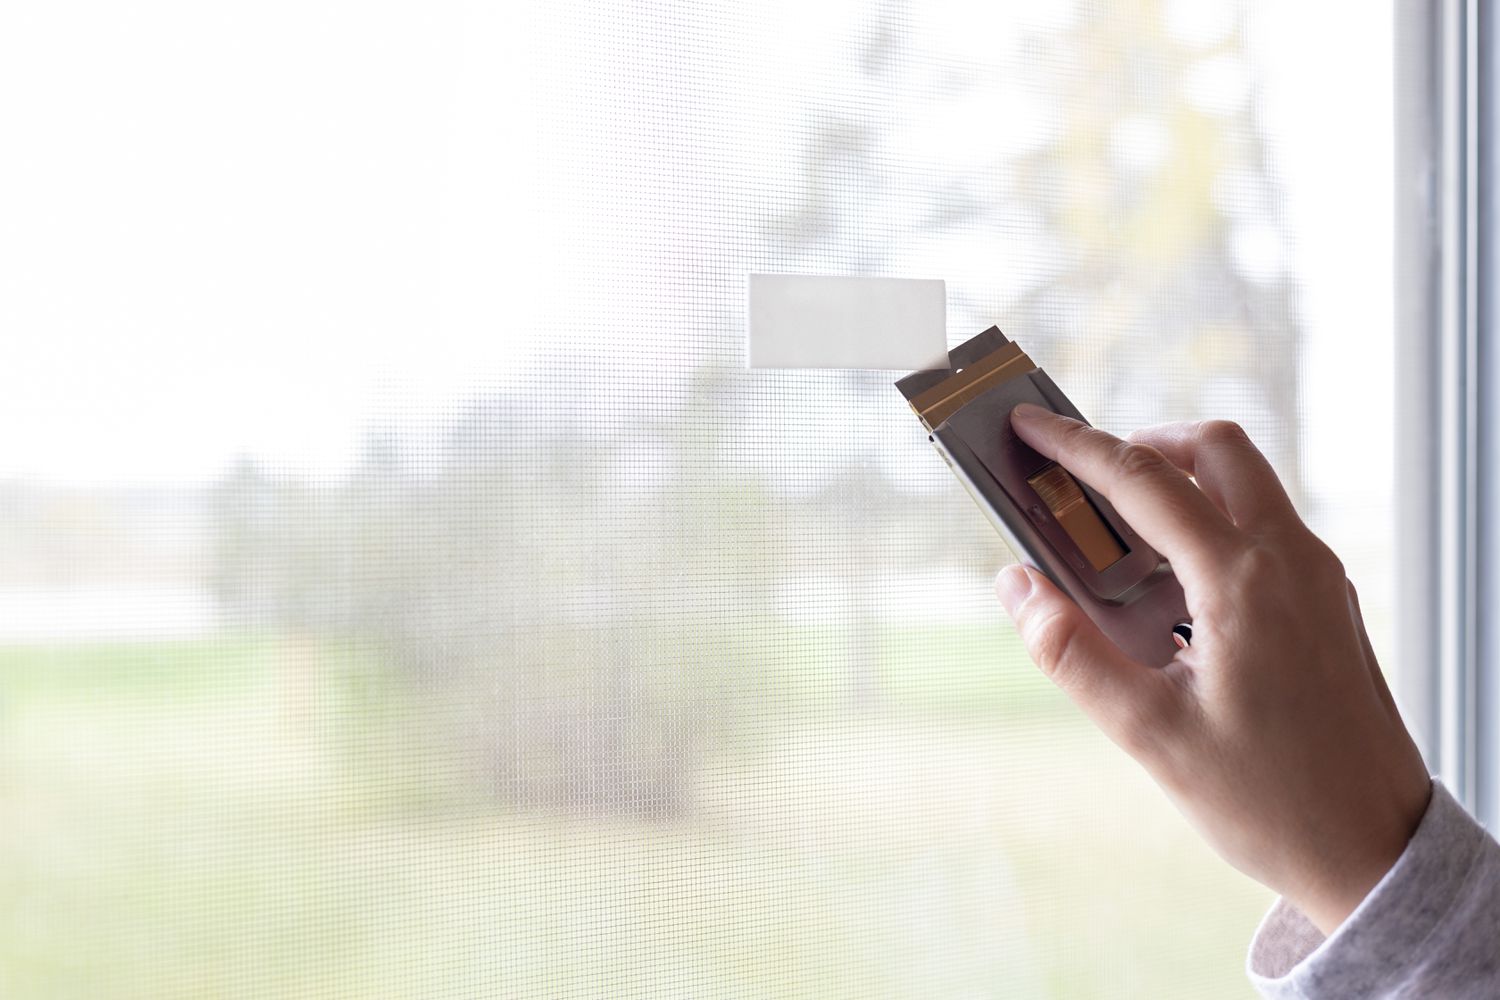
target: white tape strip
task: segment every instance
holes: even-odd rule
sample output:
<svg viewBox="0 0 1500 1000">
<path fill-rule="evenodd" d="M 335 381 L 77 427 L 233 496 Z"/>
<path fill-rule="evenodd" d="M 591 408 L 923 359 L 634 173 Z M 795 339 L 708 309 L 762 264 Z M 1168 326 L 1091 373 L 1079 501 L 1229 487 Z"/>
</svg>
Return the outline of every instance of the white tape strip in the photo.
<svg viewBox="0 0 1500 1000">
<path fill-rule="evenodd" d="M 840 368 L 914 370 L 947 367 L 945 283 L 940 280 L 768 274 L 749 275 L 749 366 L 755 368 Z"/>
</svg>

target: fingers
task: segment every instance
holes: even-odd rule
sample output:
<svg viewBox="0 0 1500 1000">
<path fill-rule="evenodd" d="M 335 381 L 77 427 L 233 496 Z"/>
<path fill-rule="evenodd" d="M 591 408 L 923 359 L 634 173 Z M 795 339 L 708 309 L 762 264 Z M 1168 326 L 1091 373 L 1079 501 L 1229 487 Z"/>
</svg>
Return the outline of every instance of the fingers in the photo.
<svg viewBox="0 0 1500 1000">
<path fill-rule="evenodd" d="M 1174 569 L 1191 591 L 1212 584 L 1225 559 L 1243 550 L 1247 539 L 1184 474 L 1154 447 L 1128 443 L 1080 422 L 1025 403 L 1012 411 L 1012 426 L 1028 446 L 1057 461 L 1110 500 L 1129 524 L 1172 563 Z"/>
<path fill-rule="evenodd" d="M 996 581 L 997 594 L 1016 625 L 1031 658 L 1114 742 L 1136 757 L 1143 755 L 1170 719 L 1176 691 L 1163 671 L 1144 666 L 1125 656 L 1078 607 L 1039 572 L 1017 565 L 1004 568 Z"/>
<path fill-rule="evenodd" d="M 1185 472 L 1195 477 L 1199 488 L 1236 524 L 1251 530 L 1259 526 L 1301 525 L 1300 518 L 1270 463 L 1237 424 L 1229 421 L 1213 420 L 1170 424 L 1135 431 L 1128 440 L 1154 447 Z"/>
</svg>

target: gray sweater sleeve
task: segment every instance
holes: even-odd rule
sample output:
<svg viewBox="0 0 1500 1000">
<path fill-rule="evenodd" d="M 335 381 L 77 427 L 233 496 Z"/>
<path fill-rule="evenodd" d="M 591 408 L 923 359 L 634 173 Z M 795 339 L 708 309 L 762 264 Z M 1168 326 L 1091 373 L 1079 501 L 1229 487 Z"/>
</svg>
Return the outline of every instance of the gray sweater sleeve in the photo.
<svg viewBox="0 0 1500 1000">
<path fill-rule="evenodd" d="M 1402 856 L 1341 926 L 1326 939 L 1302 913 L 1282 899 L 1272 907 L 1254 937 L 1248 959 L 1249 978 L 1264 997 L 1280 1000 L 1443 998 L 1447 1000 L 1500 997 L 1500 847 L 1436 779 L 1428 808 Z"/>
</svg>

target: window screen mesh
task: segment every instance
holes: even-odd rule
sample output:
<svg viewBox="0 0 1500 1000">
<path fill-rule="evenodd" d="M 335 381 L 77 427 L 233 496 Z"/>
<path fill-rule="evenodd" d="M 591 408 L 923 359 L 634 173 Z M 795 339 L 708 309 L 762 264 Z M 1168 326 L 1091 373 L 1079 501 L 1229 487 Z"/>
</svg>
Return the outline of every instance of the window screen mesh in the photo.
<svg viewBox="0 0 1500 1000">
<path fill-rule="evenodd" d="M 953 343 L 997 322 L 1104 428 L 1212 416 L 1241 420 L 1352 569 L 1380 649 L 1389 631 L 1389 442 L 1389 395 L 1390 12 L 1351 25 L 1288 3 L 758 3 L 458 5 L 88 5 L 0 15 L 6 154 L 0 177 L 0 693 L 0 995 L 20 997 L 1224 997 L 1244 995 L 1243 950 L 1268 895 L 1212 858 L 1152 786 L 1035 674 L 989 591 L 1005 549 L 931 449 L 885 372 L 754 372 L 744 368 L 744 275 L 752 270 L 945 277 Z M 1326 46 L 1343 40 L 1337 80 L 1318 72 Z"/>
</svg>

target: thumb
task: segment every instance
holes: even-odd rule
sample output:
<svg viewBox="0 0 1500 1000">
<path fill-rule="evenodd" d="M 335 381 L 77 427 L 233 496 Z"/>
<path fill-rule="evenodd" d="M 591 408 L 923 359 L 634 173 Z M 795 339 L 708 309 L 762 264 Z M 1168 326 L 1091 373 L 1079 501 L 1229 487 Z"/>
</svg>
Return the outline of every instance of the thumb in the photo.
<svg viewBox="0 0 1500 1000">
<path fill-rule="evenodd" d="M 1072 600 L 1059 591 L 1041 572 L 1014 564 L 1002 570 L 996 581 L 996 592 L 1015 624 L 1028 652 L 1036 664 L 1111 739 L 1134 756 L 1140 756 L 1160 732 L 1174 708 L 1178 690 L 1162 670 L 1147 667 L 1127 657 Z"/>
</svg>

